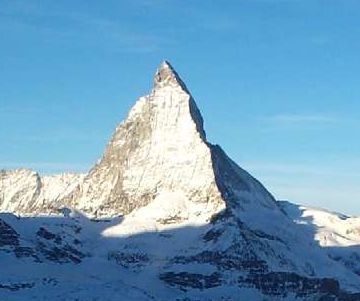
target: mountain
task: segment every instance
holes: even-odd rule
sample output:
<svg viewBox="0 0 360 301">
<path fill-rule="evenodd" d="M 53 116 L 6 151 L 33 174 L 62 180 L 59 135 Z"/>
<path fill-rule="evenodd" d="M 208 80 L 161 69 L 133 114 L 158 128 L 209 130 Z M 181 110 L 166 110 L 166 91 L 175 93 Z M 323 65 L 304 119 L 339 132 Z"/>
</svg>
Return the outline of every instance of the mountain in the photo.
<svg viewBox="0 0 360 301">
<path fill-rule="evenodd" d="M 58 208 L 60 208 L 57 202 L 62 199 L 68 194 L 74 190 L 77 185 L 81 182 L 84 177 L 82 174 L 64 174 L 49 176 L 45 176 L 41 177 L 38 173 L 30 170 L 22 169 L 18 169 L 16 170 L 0 170 L 0 212 L 9 212 L 22 215 L 32 215 L 42 213 L 56 212 Z"/>
<path fill-rule="evenodd" d="M 360 234 L 359 219 L 276 201 L 261 183 L 231 160 L 220 147 L 207 141 L 201 114 L 189 90 L 169 62 L 163 62 L 155 73 L 153 91 L 138 100 L 125 121 L 117 127 L 99 162 L 85 175 L 65 175 L 42 177 L 35 172 L 26 170 L 2 171 L 0 189 L 0 249 L 0 262 L 4 272 L 0 277 L 0 299 L 27 300 L 238 300 L 360 300 Z"/>
</svg>

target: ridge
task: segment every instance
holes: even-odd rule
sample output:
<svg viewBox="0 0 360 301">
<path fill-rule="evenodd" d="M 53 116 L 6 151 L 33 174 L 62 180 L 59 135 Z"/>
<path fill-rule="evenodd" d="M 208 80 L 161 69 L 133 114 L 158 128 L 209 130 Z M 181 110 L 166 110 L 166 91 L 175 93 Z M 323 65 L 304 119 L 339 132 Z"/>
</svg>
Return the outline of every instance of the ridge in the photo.
<svg viewBox="0 0 360 301">
<path fill-rule="evenodd" d="M 180 77 L 169 61 L 165 60 L 161 62 L 161 63 L 157 69 L 157 70 L 154 77 L 154 88 L 157 89 L 164 87 L 169 86 L 175 87 L 178 86 L 187 93 L 190 94 L 190 93 L 185 84 Z"/>
</svg>

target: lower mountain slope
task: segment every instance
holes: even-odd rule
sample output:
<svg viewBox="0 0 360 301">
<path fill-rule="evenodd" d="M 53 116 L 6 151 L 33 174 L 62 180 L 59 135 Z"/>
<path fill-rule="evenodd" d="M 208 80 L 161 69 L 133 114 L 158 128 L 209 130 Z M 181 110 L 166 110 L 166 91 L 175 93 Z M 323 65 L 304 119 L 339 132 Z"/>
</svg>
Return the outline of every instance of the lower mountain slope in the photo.
<svg viewBox="0 0 360 301">
<path fill-rule="evenodd" d="M 282 300 L 359 300 L 359 276 L 344 263 L 328 255 L 337 247 L 323 248 L 315 244 L 307 246 L 313 239 L 309 232 L 293 228 L 302 239 L 303 248 L 296 239 L 285 241 L 280 237 L 251 229 L 225 213 L 216 216 L 208 223 L 202 208 L 187 208 L 186 202 L 175 194 L 162 196 L 173 202 L 174 206 L 162 206 L 162 198 L 122 218 L 91 220 L 77 212 L 59 216 L 17 217 L 11 214 L 0 214 L 0 259 L 2 270 L 0 277 L 0 300 L 175 300 Z M 359 247 L 352 252 L 360 252 Z M 305 262 L 307 270 L 303 268 Z M 300 249 L 294 252 L 295 247 Z"/>
</svg>

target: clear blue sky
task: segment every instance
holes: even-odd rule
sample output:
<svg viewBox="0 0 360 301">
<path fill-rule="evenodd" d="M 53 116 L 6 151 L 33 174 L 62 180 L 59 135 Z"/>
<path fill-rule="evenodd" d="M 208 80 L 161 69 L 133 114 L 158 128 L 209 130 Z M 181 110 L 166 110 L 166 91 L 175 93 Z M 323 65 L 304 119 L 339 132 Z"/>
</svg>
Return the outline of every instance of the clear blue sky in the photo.
<svg viewBox="0 0 360 301">
<path fill-rule="evenodd" d="M 302 0 L 167 1 L 163 0 L 83 1 L 0 1 L 0 167 L 10 168 L 27 166 L 45 173 L 68 171 L 86 171 L 100 156 L 114 128 L 125 116 L 135 100 L 150 89 L 154 72 L 161 59 L 170 60 L 189 87 L 204 116 L 206 129 L 211 142 L 220 144 L 234 160 L 257 177 L 279 198 L 360 215 L 360 1 Z"/>
</svg>

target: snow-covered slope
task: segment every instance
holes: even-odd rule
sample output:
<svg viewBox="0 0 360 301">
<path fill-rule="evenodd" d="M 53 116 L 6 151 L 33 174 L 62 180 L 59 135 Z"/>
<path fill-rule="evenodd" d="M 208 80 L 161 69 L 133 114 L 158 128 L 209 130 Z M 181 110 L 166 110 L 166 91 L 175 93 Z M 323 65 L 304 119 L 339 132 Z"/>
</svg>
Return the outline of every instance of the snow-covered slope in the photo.
<svg viewBox="0 0 360 301">
<path fill-rule="evenodd" d="M 327 253 L 329 257 L 336 261 L 341 263 L 358 275 L 360 275 L 360 217 L 352 217 L 322 209 L 297 205 L 283 201 L 279 203 L 279 204 L 293 220 L 296 223 L 306 231 L 310 237 L 313 237 L 318 244 Z"/>
<path fill-rule="evenodd" d="M 309 246 L 312 237 L 304 235 L 302 243 L 304 248 L 295 240 L 284 242 L 278 242 L 278 250 L 270 249 L 275 245 L 267 243 L 281 238 L 253 230 L 228 217 L 218 217 L 209 224 L 196 212 L 198 208 L 193 208 L 194 216 L 184 216 L 180 214 L 188 204 L 177 195 L 168 195 L 165 199 L 174 201 L 175 206 L 165 206 L 161 198 L 125 217 L 108 220 L 90 220 L 75 211 L 69 217 L 53 216 L 24 217 L 18 218 L 9 214 L 0 214 L 0 260 L 2 269 L 0 275 L 0 300 L 131 300 L 307 300 L 359 300 L 359 295 L 349 293 L 344 291 L 356 290 L 357 277 L 342 264 L 327 256 L 327 250 L 319 248 L 316 244 Z M 291 250 L 294 261 L 308 262 L 312 275 L 306 275 L 295 266 L 286 267 L 292 258 L 284 258 L 284 269 L 274 269 L 271 262 L 275 256 L 282 256 L 282 243 Z M 347 276 L 349 281 L 342 279 L 341 285 L 334 279 L 323 277 L 325 269 L 329 275 L 343 274 L 342 278 Z M 181 216 L 185 218 L 182 222 L 173 216 Z M 294 248 L 301 248 L 300 252 L 294 252 Z M 258 258 L 265 253 L 267 257 Z"/>
<path fill-rule="evenodd" d="M 314 230 L 316 240 L 323 247 L 346 247 L 360 244 L 360 217 L 352 217 L 339 213 L 333 212 L 319 208 L 310 207 L 298 205 L 283 201 L 278 203 L 295 222 L 308 228 Z"/>
<path fill-rule="evenodd" d="M 24 170 L 2 172 L 0 207 L 2 211 L 31 216 L 17 218 L 8 214 L 0 214 L 0 264 L 5 263 L 6 273 L 0 276 L 0 297 L 16 299 L 73 300 L 119 300 L 120 296 L 125 300 L 237 300 L 240 295 L 245 300 L 349 300 L 360 300 L 353 294 L 360 291 L 360 275 L 352 257 L 357 251 L 356 226 L 352 227 L 339 231 L 330 222 L 326 222 L 328 230 L 339 239 L 350 229 L 347 235 L 354 243 L 347 246 L 346 256 L 336 257 L 336 253 L 346 254 L 335 245 L 324 245 L 317 241 L 320 232 L 313 231 L 328 218 L 316 213 L 316 222 L 308 222 L 306 215 L 299 223 L 296 212 L 297 208 L 277 202 L 261 183 L 234 163 L 220 147 L 207 142 L 201 115 L 188 89 L 170 64 L 164 61 L 156 72 L 152 92 L 138 100 L 125 121 L 118 126 L 101 159 L 85 176 L 68 176 L 41 177 L 36 173 Z M 68 210 L 62 207 L 74 208 L 71 215 Z"/>
<path fill-rule="evenodd" d="M 0 170 L 0 212 L 9 212 L 24 215 L 35 215 L 41 213 L 48 213 L 52 212 L 58 208 L 57 202 L 62 199 L 73 190 L 81 182 L 85 175 L 77 174 L 64 174 L 49 176 L 45 176 L 41 177 L 37 172 L 25 169 L 18 169 L 16 170 Z"/>
</svg>

